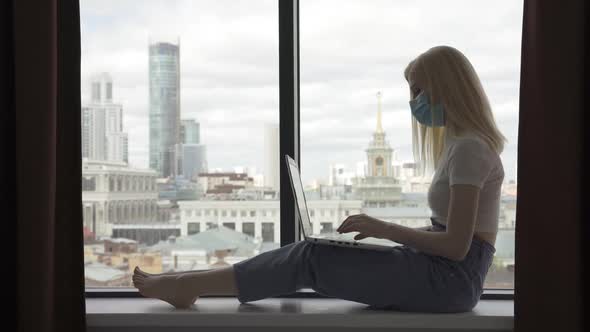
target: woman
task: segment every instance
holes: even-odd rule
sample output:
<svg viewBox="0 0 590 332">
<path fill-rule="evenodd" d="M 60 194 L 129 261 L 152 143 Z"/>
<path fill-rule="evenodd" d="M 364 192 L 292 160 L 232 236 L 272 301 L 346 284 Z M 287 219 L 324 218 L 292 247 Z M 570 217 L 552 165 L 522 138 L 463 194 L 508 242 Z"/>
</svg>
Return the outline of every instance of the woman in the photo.
<svg viewBox="0 0 590 332">
<path fill-rule="evenodd" d="M 462 53 L 451 47 L 439 46 L 430 49 L 411 62 L 405 70 L 405 77 L 410 86 L 414 157 L 420 164 L 436 171 L 427 196 L 432 211 L 431 226 L 423 228 L 410 228 L 376 219 L 363 214 L 348 217 L 338 228 L 340 233 L 359 232 L 354 239 L 370 237 L 389 239 L 403 245 L 386 252 L 320 245 L 302 241 L 267 252 L 225 268 L 208 271 L 150 275 L 137 268 L 133 277 L 134 284 L 144 296 L 161 299 L 179 308 L 189 307 L 200 295 L 235 295 L 241 303 L 294 292 L 301 288 L 310 288 L 323 295 L 364 303 L 379 308 L 389 308 L 406 311 L 437 312 L 458 312 L 471 310 L 477 303 L 482 292 L 484 280 L 493 259 L 498 222 L 500 192 L 504 174 L 500 156 L 505 139 L 496 127 L 489 103 L 478 77 L 470 63 Z"/>
</svg>

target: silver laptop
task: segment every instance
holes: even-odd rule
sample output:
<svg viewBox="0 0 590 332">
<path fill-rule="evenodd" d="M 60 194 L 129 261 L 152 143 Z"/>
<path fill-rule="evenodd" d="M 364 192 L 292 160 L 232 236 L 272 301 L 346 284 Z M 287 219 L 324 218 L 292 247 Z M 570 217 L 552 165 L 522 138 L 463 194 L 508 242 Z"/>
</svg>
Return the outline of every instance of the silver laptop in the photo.
<svg viewBox="0 0 590 332">
<path fill-rule="evenodd" d="M 360 240 L 354 240 L 354 237 L 358 232 L 343 233 L 333 232 L 316 235 L 313 234 L 313 229 L 308 210 L 304 193 L 304 189 L 300 177 L 300 173 L 296 162 L 286 154 L 285 158 L 288 168 L 291 185 L 296 203 L 300 222 L 305 240 L 316 243 L 336 246 L 349 247 L 353 247 L 365 249 L 388 251 L 399 244 L 385 239 L 367 238 Z"/>
</svg>

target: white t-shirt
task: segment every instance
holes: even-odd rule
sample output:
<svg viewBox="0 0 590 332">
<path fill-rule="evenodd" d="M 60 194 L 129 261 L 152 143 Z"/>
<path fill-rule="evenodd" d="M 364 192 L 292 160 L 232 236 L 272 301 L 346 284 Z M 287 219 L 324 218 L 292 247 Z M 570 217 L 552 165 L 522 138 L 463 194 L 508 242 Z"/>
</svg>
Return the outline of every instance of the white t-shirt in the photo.
<svg viewBox="0 0 590 332">
<path fill-rule="evenodd" d="M 473 134 L 469 133 L 456 138 L 446 137 L 446 143 L 439 164 L 436 169 L 428 193 L 428 203 L 432 212 L 432 217 L 436 222 L 446 225 L 450 200 L 450 187 L 455 184 L 467 184 L 474 185 L 480 188 L 479 204 L 477 213 L 475 229 L 476 232 L 496 232 L 498 228 L 501 188 L 504 177 L 504 169 L 499 155 L 487 145 L 485 141 Z"/>
</svg>

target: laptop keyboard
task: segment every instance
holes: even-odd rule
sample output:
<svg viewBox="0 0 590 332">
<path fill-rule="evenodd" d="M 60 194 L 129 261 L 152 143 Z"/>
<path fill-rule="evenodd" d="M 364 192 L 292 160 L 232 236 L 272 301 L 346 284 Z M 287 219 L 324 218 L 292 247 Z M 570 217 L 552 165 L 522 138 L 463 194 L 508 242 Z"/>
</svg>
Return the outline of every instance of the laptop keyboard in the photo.
<svg viewBox="0 0 590 332">
<path fill-rule="evenodd" d="M 371 238 L 367 238 L 360 240 L 353 240 L 354 236 L 359 232 L 342 233 L 335 232 L 333 233 L 328 233 L 320 234 L 322 238 L 329 240 L 338 241 L 358 242 L 360 243 L 380 245 L 387 246 L 397 246 L 401 244 L 385 239 Z"/>
<path fill-rule="evenodd" d="M 336 232 L 332 232 L 334 233 L 329 233 L 319 234 L 327 238 L 337 240 L 353 240 L 353 238 L 355 235 L 356 234 L 347 233 L 343 233 L 343 234 Z"/>
</svg>

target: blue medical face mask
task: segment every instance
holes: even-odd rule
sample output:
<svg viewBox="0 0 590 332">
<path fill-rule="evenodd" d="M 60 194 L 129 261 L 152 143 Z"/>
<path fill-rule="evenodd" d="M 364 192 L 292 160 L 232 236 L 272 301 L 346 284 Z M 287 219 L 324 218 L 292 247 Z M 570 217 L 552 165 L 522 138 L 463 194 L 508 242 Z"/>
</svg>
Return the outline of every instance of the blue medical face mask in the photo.
<svg viewBox="0 0 590 332">
<path fill-rule="evenodd" d="M 435 126 L 437 127 L 444 126 L 445 123 L 444 112 L 443 108 L 441 104 L 431 106 L 429 99 L 426 93 L 423 90 L 417 97 L 409 102 L 412 113 L 416 120 L 423 125 L 431 127 Z"/>
</svg>

